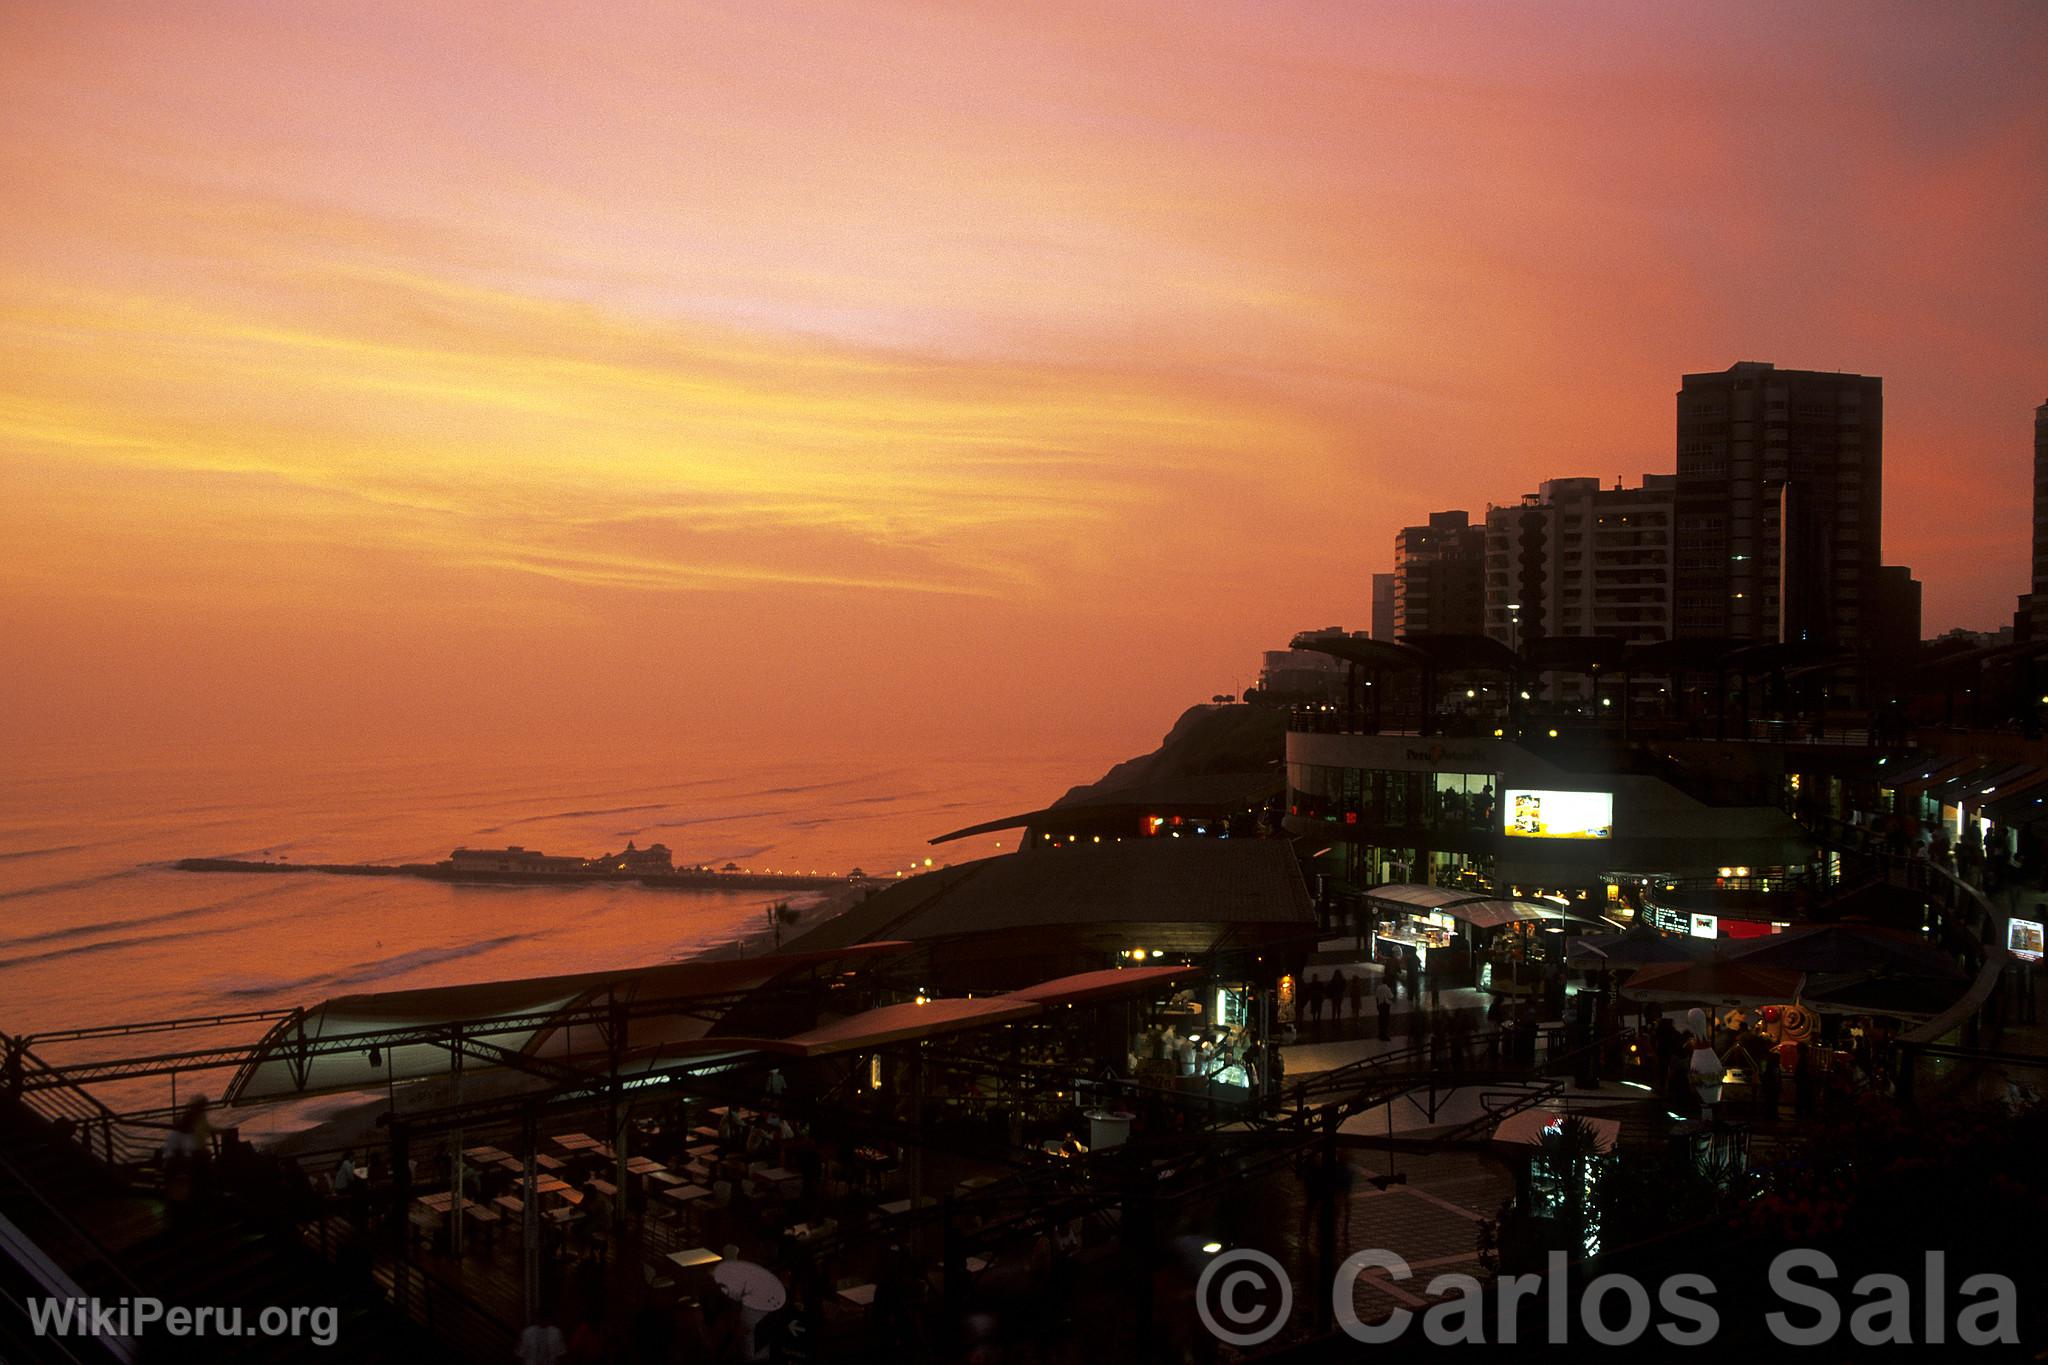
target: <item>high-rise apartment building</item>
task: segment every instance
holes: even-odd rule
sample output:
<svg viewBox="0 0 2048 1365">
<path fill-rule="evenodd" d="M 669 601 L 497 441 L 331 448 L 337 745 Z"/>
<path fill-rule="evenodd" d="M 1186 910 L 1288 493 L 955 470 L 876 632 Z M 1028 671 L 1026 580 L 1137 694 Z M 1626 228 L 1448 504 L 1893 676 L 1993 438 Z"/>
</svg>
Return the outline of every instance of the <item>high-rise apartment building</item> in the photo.
<svg viewBox="0 0 2048 1365">
<path fill-rule="evenodd" d="M 2034 413 L 2033 507 L 2031 592 L 2024 605 L 2032 640 L 2048 640 L 2048 403 L 2043 403 Z"/>
<path fill-rule="evenodd" d="M 1671 634 L 1673 595 L 1673 526 L 1676 477 L 1651 474 L 1636 488 L 1603 489 L 1596 478 L 1549 479 L 1515 506 L 1490 508 L 1486 520 L 1486 634 L 1515 647 L 1540 636 L 1607 636 L 1628 640 L 1662 640 Z"/>
<path fill-rule="evenodd" d="M 1674 634 L 1771 641 L 1811 639 L 1850 652 L 1864 652 L 1872 642 L 1881 562 L 1882 380 L 1862 375 L 1777 369 L 1767 362 L 1740 362 L 1724 372 L 1684 375 L 1677 397 Z"/>
<path fill-rule="evenodd" d="M 1485 527 L 1473 527 L 1465 511 L 1432 512 L 1426 525 L 1405 527 L 1396 534 L 1393 597 L 1393 628 L 1397 639 L 1422 634 L 1479 634 L 1483 631 L 1484 611 Z"/>
<path fill-rule="evenodd" d="M 1371 575 L 1371 603 L 1370 638 L 1384 641 L 1396 639 L 1395 626 L 1395 575 L 1391 573 L 1376 573 Z"/>
</svg>

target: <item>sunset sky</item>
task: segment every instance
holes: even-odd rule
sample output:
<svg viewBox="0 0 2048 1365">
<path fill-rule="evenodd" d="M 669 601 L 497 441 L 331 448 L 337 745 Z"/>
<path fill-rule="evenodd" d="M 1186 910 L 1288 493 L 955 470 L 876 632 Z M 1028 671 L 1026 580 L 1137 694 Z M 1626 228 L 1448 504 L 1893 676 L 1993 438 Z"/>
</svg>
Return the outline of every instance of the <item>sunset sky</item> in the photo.
<svg viewBox="0 0 2048 1365">
<path fill-rule="evenodd" d="M 1927 631 L 2005 623 L 2026 580 L 2033 410 L 2048 392 L 2048 5 L 1337 4 L 511 3 L 10 0 L 0 20 L 0 737 L 301 736 L 324 743 L 644 735 L 663 745 L 1145 747 L 1186 702 L 1237 689 L 1294 629 L 1367 623 L 1367 575 L 1390 567 L 1393 531 L 1433 509 L 1512 501 L 1542 478 L 1671 470 L 1677 377 L 1750 359 L 1885 377 L 1886 553 L 1925 581 Z"/>
</svg>

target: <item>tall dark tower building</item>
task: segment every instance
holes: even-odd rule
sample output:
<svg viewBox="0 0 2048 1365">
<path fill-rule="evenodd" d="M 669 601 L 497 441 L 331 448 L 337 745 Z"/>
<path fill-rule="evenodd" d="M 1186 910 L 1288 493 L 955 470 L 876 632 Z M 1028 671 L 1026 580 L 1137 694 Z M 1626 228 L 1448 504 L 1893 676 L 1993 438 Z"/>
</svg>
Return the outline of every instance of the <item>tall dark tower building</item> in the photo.
<svg viewBox="0 0 2048 1365">
<path fill-rule="evenodd" d="M 1431 513 L 1427 525 L 1405 527 L 1396 534 L 1393 594 L 1394 631 L 1399 638 L 1420 634 L 1480 634 L 1484 626 L 1486 529 L 1471 526 L 1468 512 L 1459 511 Z"/>
<path fill-rule="evenodd" d="M 1675 500 L 1674 633 L 1683 636 L 1722 636 L 1767 641 L 1813 639 L 1856 654 L 1868 651 L 1876 621 L 1881 559 L 1882 379 L 1851 374 L 1784 370 L 1762 362 L 1740 362 L 1724 372 L 1684 375 L 1677 399 L 1677 484 Z"/>
<path fill-rule="evenodd" d="M 2025 606 L 2032 640 L 2048 640 L 2048 402 L 2034 410 L 2034 473 L 2031 592 Z"/>
</svg>

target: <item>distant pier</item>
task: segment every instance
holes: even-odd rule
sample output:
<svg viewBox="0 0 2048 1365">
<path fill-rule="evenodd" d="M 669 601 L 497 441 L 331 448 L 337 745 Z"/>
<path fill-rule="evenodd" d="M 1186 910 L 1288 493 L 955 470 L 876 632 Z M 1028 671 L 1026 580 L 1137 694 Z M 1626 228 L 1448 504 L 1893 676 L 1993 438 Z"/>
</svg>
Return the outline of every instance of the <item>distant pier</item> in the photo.
<svg viewBox="0 0 2048 1365">
<path fill-rule="evenodd" d="M 734 890 L 743 891 L 828 890 L 863 884 L 880 884 L 878 879 L 857 874 L 821 874 L 763 873 L 696 868 L 640 871 L 593 865 L 574 869 L 531 870 L 457 866 L 450 862 L 396 864 L 322 864 L 222 858 L 186 858 L 171 864 L 178 871 L 221 873 L 309 873 L 348 876 L 401 876 L 465 884 L 536 886 L 626 883 L 667 890 Z"/>
</svg>

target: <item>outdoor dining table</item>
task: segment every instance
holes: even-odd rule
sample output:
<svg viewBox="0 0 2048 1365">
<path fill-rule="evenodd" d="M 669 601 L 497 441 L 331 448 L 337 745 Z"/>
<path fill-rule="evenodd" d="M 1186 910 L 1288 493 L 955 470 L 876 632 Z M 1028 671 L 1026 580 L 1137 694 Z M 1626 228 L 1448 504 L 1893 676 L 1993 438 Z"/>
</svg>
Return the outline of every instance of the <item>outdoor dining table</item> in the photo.
<svg viewBox="0 0 2048 1365">
<path fill-rule="evenodd" d="M 464 1149 L 463 1155 L 476 1164 L 484 1164 L 509 1159 L 509 1154 L 493 1146 L 485 1145 Z"/>
<path fill-rule="evenodd" d="M 596 1140 L 583 1133 L 572 1133 L 555 1136 L 552 1140 L 556 1145 L 572 1151 L 593 1147 L 597 1145 Z"/>
<path fill-rule="evenodd" d="M 695 1247 L 668 1253 L 665 1258 L 681 1269 L 694 1269 L 718 1264 L 724 1259 L 720 1254 L 703 1247 Z"/>
<path fill-rule="evenodd" d="M 854 1305 L 864 1308 L 871 1306 L 875 1297 L 877 1286 L 871 1282 L 838 1290 L 838 1297 Z"/>
<path fill-rule="evenodd" d="M 661 1197 L 671 1201 L 686 1224 L 695 1226 L 698 1201 L 709 1198 L 711 1191 L 696 1184 L 684 1184 L 661 1190 Z"/>
<path fill-rule="evenodd" d="M 665 1169 L 663 1164 L 647 1157 L 630 1157 L 625 1166 L 630 1173 L 638 1175 L 648 1175 Z"/>
<path fill-rule="evenodd" d="M 614 1197 L 617 1193 L 617 1186 L 605 1180 L 593 1178 L 588 1182 L 588 1186 L 604 1197 Z"/>
<path fill-rule="evenodd" d="M 913 1206 L 912 1200 L 907 1198 L 883 1203 L 878 1206 L 880 1212 L 892 1216 L 900 1215 L 910 1211 Z M 930 1196 L 922 1196 L 916 1202 L 916 1207 L 922 1208 L 934 1205 L 938 1201 Z"/>
<path fill-rule="evenodd" d="M 492 1203 L 502 1210 L 514 1215 L 523 1215 L 524 1209 L 524 1203 L 521 1198 L 511 1195 L 501 1195 L 494 1198 Z"/>
</svg>

